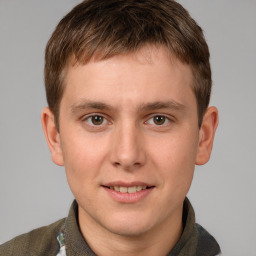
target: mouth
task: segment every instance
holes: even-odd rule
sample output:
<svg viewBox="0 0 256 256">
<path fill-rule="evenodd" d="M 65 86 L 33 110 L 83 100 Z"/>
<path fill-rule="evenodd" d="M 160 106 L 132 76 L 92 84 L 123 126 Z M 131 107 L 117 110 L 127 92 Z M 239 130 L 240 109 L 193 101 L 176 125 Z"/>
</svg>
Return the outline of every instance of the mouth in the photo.
<svg viewBox="0 0 256 256">
<path fill-rule="evenodd" d="M 115 201 L 119 203 L 126 204 L 133 204 L 141 201 L 148 197 L 152 192 L 156 186 L 142 182 L 138 181 L 130 182 L 129 183 L 121 181 L 116 181 L 114 182 L 106 183 L 102 186 L 109 196 Z"/>
<path fill-rule="evenodd" d="M 141 191 L 149 189 L 151 189 L 155 186 L 143 186 L 140 185 L 136 186 L 102 186 L 108 189 L 116 191 L 122 193 L 127 193 L 131 194 Z"/>
</svg>

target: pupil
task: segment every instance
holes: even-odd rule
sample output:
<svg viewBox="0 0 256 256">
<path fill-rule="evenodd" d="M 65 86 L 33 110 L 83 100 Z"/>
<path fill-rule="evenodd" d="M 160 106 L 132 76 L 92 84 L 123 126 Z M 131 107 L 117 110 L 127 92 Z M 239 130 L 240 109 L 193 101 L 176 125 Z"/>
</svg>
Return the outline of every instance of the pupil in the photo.
<svg viewBox="0 0 256 256">
<path fill-rule="evenodd" d="M 155 119 L 154 120 L 155 124 L 160 125 L 164 123 L 165 121 L 165 117 L 163 116 L 157 116 L 153 118 Z"/>
<path fill-rule="evenodd" d="M 93 124 L 98 125 L 102 124 L 103 120 L 104 119 L 100 116 L 93 116 L 92 120 Z"/>
</svg>

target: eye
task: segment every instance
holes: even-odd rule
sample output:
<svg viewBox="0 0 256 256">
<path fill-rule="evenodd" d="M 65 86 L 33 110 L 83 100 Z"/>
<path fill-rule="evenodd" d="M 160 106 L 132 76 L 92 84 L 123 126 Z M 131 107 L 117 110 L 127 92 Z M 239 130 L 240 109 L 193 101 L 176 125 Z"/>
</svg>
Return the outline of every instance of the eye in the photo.
<svg viewBox="0 0 256 256">
<path fill-rule="evenodd" d="M 95 126 L 99 126 L 103 125 L 107 123 L 107 121 L 103 116 L 97 115 L 93 115 L 88 117 L 84 120 L 87 121 L 90 125 Z"/>
<path fill-rule="evenodd" d="M 150 118 L 147 122 L 148 124 L 162 126 L 160 125 L 164 125 L 170 122 L 170 121 L 166 116 L 158 115 L 156 116 L 154 116 Z"/>
</svg>

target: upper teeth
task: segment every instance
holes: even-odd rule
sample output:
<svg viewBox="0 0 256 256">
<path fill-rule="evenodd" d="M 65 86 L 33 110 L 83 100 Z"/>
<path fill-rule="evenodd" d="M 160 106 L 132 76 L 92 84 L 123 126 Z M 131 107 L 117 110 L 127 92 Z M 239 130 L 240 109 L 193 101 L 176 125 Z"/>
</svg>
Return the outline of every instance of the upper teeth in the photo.
<svg viewBox="0 0 256 256">
<path fill-rule="evenodd" d="M 119 192 L 124 193 L 134 193 L 138 191 L 141 191 L 142 189 L 146 189 L 146 186 L 134 186 L 130 187 L 116 186 L 112 186 L 109 188 Z"/>
</svg>

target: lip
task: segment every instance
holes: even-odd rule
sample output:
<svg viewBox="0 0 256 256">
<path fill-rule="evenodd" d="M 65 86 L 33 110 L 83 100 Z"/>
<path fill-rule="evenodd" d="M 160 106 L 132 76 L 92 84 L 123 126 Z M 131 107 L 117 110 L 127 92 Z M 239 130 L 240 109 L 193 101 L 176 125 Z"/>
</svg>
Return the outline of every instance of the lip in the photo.
<svg viewBox="0 0 256 256">
<path fill-rule="evenodd" d="M 118 181 L 113 181 L 115 182 L 104 183 L 102 186 L 108 187 L 115 186 L 131 187 L 134 186 L 141 186 L 154 187 L 154 185 L 152 184 L 147 183 L 139 181 L 128 182 Z"/>
<path fill-rule="evenodd" d="M 113 200 L 120 203 L 127 204 L 133 204 L 139 202 L 143 200 L 151 194 L 155 188 L 153 185 L 143 182 L 136 181 L 127 183 L 128 182 L 116 181 L 114 182 L 107 183 L 103 185 L 102 186 L 102 187 Z M 134 193 L 122 193 L 109 188 L 115 186 L 121 186 L 125 187 L 140 186 L 146 186 L 147 188 L 140 191 L 138 191 Z"/>
</svg>

